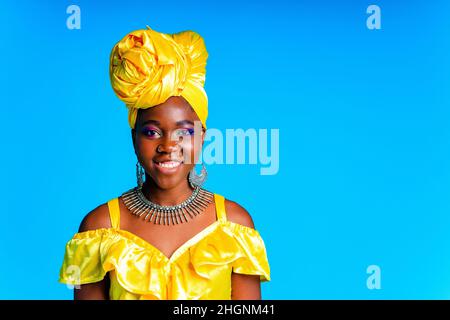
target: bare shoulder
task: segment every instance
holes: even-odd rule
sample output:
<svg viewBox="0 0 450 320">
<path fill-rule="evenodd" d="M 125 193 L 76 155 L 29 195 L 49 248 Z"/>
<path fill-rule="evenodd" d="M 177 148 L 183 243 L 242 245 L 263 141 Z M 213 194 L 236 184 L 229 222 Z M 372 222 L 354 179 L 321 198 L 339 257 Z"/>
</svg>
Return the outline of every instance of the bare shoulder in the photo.
<svg viewBox="0 0 450 320">
<path fill-rule="evenodd" d="M 225 199 L 225 207 L 227 218 L 229 221 L 242 225 L 255 229 L 254 223 L 252 218 L 249 212 L 243 207 L 237 203 L 231 200 L 227 199 Z"/>
<path fill-rule="evenodd" d="M 87 214 L 82 221 L 79 228 L 79 232 L 81 232 L 103 228 L 110 228 L 111 226 L 108 207 L 107 202 L 98 206 Z"/>
</svg>

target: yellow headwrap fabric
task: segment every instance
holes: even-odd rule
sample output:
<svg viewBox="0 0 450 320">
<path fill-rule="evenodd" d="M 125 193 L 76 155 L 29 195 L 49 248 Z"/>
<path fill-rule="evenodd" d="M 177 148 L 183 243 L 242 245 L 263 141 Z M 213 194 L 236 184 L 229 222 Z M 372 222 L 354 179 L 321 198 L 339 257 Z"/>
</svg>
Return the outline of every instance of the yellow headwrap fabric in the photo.
<svg viewBox="0 0 450 320">
<path fill-rule="evenodd" d="M 208 112 L 208 99 L 204 89 L 207 53 L 203 38 L 194 31 L 185 31 L 174 34 L 166 34 L 155 31 L 146 26 L 148 29 L 134 31 L 128 34 L 113 47 L 110 57 L 110 78 L 112 87 L 117 96 L 125 103 L 128 109 L 128 120 L 130 127 L 134 129 L 138 109 L 146 109 L 165 102 L 170 96 L 181 96 L 185 98 L 197 114 L 205 129 Z"/>
</svg>

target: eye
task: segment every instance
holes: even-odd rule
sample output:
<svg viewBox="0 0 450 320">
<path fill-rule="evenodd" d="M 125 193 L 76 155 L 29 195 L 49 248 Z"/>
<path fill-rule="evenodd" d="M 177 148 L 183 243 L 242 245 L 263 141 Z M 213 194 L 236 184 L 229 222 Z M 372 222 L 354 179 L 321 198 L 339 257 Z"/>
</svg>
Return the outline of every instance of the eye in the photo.
<svg viewBox="0 0 450 320">
<path fill-rule="evenodd" d="M 176 134 L 177 136 L 194 135 L 194 129 L 190 128 L 185 128 L 187 129 L 183 129 L 177 130 Z"/>
<path fill-rule="evenodd" d="M 155 138 L 160 137 L 160 133 L 156 130 L 148 128 L 144 128 L 142 131 L 143 134 L 148 137 Z"/>
</svg>

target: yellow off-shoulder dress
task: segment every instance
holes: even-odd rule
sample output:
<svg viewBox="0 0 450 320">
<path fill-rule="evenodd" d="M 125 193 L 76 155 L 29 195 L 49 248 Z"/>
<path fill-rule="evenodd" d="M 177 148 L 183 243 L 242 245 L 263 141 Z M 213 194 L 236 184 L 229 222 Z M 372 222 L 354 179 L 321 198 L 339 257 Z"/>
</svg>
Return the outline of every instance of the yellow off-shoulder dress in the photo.
<svg viewBox="0 0 450 320">
<path fill-rule="evenodd" d="M 120 229 L 120 221 L 119 198 L 108 200 L 108 205 L 111 221 L 111 228 L 104 228 L 77 233 L 67 243 L 63 264 L 60 271 L 60 282 L 73 285 L 99 282 L 109 271 L 110 283 L 109 299 L 187 300 L 208 299 L 231 300 L 231 273 L 259 275 L 261 282 L 270 280 L 270 269 L 264 242 L 257 230 L 231 221 L 227 220 L 223 195 L 214 194 L 217 220 L 180 246 L 169 258 L 148 242 L 133 233 Z"/>
</svg>

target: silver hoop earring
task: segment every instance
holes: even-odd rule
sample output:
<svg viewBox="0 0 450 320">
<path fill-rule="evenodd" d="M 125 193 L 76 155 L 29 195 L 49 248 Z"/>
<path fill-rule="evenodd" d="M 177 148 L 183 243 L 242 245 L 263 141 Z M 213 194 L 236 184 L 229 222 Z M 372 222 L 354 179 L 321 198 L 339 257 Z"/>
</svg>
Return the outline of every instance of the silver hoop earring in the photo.
<svg viewBox="0 0 450 320">
<path fill-rule="evenodd" d="M 143 168 L 139 162 L 139 160 L 136 165 L 136 174 L 138 187 L 142 188 L 144 181 L 144 177 L 145 173 Z"/>
<path fill-rule="evenodd" d="M 207 173 L 205 165 L 202 162 L 202 168 L 200 174 L 197 174 L 195 170 L 195 166 L 189 173 L 189 177 L 188 177 L 190 185 L 194 188 L 197 187 L 201 187 L 201 185 L 203 185 L 206 180 L 207 176 Z"/>
</svg>

